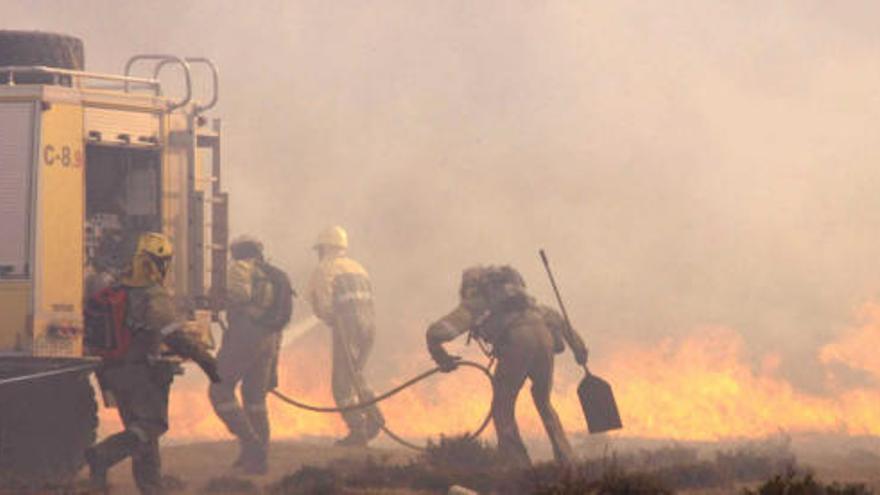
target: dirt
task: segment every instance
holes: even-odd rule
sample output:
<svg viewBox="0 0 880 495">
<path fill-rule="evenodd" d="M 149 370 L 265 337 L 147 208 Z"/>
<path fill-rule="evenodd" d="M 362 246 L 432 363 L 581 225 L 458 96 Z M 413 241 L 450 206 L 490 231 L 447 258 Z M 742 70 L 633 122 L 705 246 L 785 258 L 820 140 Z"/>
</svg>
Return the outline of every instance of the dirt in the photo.
<svg viewBox="0 0 880 495">
<path fill-rule="evenodd" d="M 200 443 L 162 447 L 163 475 L 181 482 L 185 488 L 171 492 L 178 494 L 202 494 L 209 483 L 216 478 L 227 477 L 237 479 L 246 479 L 261 488 L 306 465 L 322 466 L 332 461 L 342 459 L 365 460 L 369 457 L 386 462 L 407 462 L 413 455 L 406 451 L 382 448 L 359 449 L 336 447 L 329 442 L 300 442 L 282 441 L 273 443 L 269 461 L 270 472 L 261 476 L 244 476 L 230 468 L 237 455 L 237 444 L 231 441 Z M 113 492 L 121 494 L 136 493 L 131 474 L 130 461 L 124 461 L 112 469 L 109 479 Z M 240 490 L 214 493 L 241 494 L 254 492 Z M 84 469 L 79 475 L 84 479 L 88 473 Z"/>
<path fill-rule="evenodd" d="M 230 441 L 163 446 L 163 470 L 175 494 L 196 494 L 211 493 L 244 494 L 260 493 L 273 483 L 307 465 L 322 466 L 340 460 L 363 461 L 369 458 L 382 463 L 406 463 L 414 457 L 414 453 L 396 448 L 384 446 L 366 449 L 357 449 L 336 447 L 328 440 L 319 439 L 304 441 L 281 441 L 274 443 L 270 456 L 270 472 L 262 476 L 244 476 L 230 469 L 237 453 L 237 445 Z M 824 453 L 820 450 L 806 450 L 798 453 L 799 460 L 814 470 L 820 480 L 867 483 L 876 493 L 880 493 L 880 456 L 872 448 L 857 447 L 848 449 L 828 450 Z M 112 493 L 136 493 L 131 477 L 129 461 L 113 468 L 110 475 Z M 740 492 L 744 486 L 678 492 L 689 494 L 719 494 Z M 345 493 L 372 493 L 400 495 L 421 493 L 409 490 L 372 490 L 368 492 L 351 491 Z M 79 474 L 84 478 L 87 472 Z"/>
</svg>

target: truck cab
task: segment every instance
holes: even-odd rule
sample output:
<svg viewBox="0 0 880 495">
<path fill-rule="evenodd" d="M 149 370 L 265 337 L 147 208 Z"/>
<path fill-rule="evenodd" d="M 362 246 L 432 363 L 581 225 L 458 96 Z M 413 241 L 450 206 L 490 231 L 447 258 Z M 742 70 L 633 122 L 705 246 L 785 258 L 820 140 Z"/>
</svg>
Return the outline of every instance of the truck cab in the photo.
<svg viewBox="0 0 880 495">
<path fill-rule="evenodd" d="M 173 240 L 176 254 L 168 283 L 191 319 L 190 330 L 208 340 L 213 301 L 222 290 L 225 279 L 227 195 L 221 191 L 220 174 L 219 119 L 208 122 L 204 113 L 217 103 L 216 92 L 205 105 L 192 99 L 192 70 L 195 65 L 205 65 L 217 90 L 217 70 L 209 60 L 145 54 L 131 58 L 122 77 L 41 67 L 0 67 L 8 76 L 8 83 L 0 86 L 0 220 L 5 232 L 0 247 L 0 309 L 5 316 L 0 326 L 0 353 L 55 357 L 82 356 L 82 302 L 87 295 L 118 277 L 126 267 L 139 234 L 148 231 L 164 232 Z M 176 98 L 164 97 L 158 78 L 162 69 L 175 66 L 183 72 L 186 95 Z M 15 84 L 16 75 L 33 73 L 70 77 L 70 85 Z M 139 62 L 153 62 L 153 78 L 133 77 L 130 72 Z"/>
<path fill-rule="evenodd" d="M 31 39 L 38 44 L 79 42 L 61 34 L 0 32 L 0 227 L 0 405 L 0 470 L 29 471 L 42 464 L 60 473 L 58 462 L 74 470 L 82 464 L 81 451 L 94 440 L 94 418 L 70 421 L 70 408 L 58 401 L 92 401 L 83 409 L 94 413 L 94 395 L 88 382 L 89 367 L 81 366 L 82 371 L 44 375 L 95 361 L 83 348 L 83 302 L 90 294 L 114 282 L 127 267 L 139 235 L 146 231 L 163 232 L 174 242 L 175 256 L 167 281 L 180 311 L 188 320 L 186 329 L 210 346 L 212 321 L 216 321 L 225 288 L 228 196 L 221 187 L 220 120 L 207 115 L 218 101 L 219 75 L 216 66 L 206 58 L 156 54 L 137 55 L 128 60 L 121 74 L 98 74 L 42 60 L 27 65 L 2 59 L 12 42 Z M 50 449 L 28 445 L 40 441 L 33 436 L 16 440 L 14 431 L 31 432 L 21 421 L 43 421 L 42 431 L 72 445 Z M 40 377 L 3 386 L 3 379 Z M 211 88 L 203 95 L 193 94 L 196 87 Z M 64 399 L 76 389 L 81 394 Z M 23 412 L 8 404 L 20 404 Z"/>
</svg>

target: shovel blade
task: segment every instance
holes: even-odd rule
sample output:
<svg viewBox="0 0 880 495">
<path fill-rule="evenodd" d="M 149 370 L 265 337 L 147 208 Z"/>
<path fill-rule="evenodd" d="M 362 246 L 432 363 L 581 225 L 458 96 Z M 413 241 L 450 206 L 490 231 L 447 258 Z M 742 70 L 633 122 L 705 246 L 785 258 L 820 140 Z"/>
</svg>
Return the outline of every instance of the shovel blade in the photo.
<svg viewBox="0 0 880 495">
<path fill-rule="evenodd" d="M 578 394 L 587 424 L 589 433 L 594 434 L 622 428 L 622 423 L 612 389 L 608 382 L 591 373 L 585 376 L 578 388 Z"/>
</svg>

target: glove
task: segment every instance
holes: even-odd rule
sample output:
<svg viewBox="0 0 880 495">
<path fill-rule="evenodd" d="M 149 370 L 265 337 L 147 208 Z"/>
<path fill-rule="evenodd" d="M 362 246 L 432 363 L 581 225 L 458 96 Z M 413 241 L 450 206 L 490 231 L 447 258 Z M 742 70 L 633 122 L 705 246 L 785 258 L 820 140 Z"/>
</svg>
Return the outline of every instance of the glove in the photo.
<svg viewBox="0 0 880 495">
<path fill-rule="evenodd" d="M 454 371 L 458 366 L 459 360 L 460 362 L 462 358 L 459 356 L 454 356 L 448 355 L 447 358 L 437 363 L 440 368 L 442 372 L 447 373 Z"/>
<path fill-rule="evenodd" d="M 453 356 L 444 351 L 441 353 L 435 353 L 432 357 L 442 372 L 447 373 L 454 371 L 458 367 L 458 363 L 462 358 L 459 356 Z"/>
<path fill-rule="evenodd" d="M 222 381 L 218 371 L 217 361 L 214 357 L 206 354 L 206 356 L 199 356 L 199 358 L 194 360 L 196 363 L 209 378 L 212 383 L 218 383 Z"/>
<path fill-rule="evenodd" d="M 191 356 L 192 360 L 197 364 L 208 377 L 212 383 L 219 383 L 221 380 L 218 370 L 218 366 L 216 358 L 207 351 L 199 346 Z"/>
<path fill-rule="evenodd" d="M 581 366 L 586 366 L 588 358 L 588 350 L 585 346 L 581 348 L 573 349 L 575 355 L 575 359 L 577 363 Z"/>
<path fill-rule="evenodd" d="M 186 358 L 192 359 L 204 372 L 214 384 L 221 381 L 216 360 L 205 348 L 182 332 L 178 330 L 165 337 L 164 341 L 174 353 Z"/>
</svg>

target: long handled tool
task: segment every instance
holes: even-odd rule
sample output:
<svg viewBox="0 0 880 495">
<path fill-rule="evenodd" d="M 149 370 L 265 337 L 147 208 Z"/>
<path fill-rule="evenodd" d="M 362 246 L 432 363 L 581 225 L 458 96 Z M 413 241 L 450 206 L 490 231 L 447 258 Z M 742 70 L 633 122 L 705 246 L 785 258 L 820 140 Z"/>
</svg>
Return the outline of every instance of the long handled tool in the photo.
<svg viewBox="0 0 880 495">
<path fill-rule="evenodd" d="M 622 428 L 622 423 L 613 393 L 609 383 L 591 372 L 584 362 L 585 375 L 578 387 L 578 394 L 587 424 L 588 430 L 591 434 L 604 432 Z M 539 253 L 548 275 L 560 309 L 569 333 L 573 335 L 574 331 L 570 321 L 545 252 L 542 248 Z"/>
</svg>

